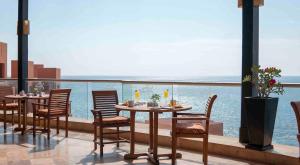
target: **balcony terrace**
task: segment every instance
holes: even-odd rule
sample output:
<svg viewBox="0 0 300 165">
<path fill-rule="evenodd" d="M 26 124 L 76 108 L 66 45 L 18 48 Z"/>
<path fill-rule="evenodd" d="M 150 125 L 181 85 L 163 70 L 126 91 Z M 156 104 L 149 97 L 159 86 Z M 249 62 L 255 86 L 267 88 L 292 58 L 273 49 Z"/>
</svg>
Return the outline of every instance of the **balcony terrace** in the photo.
<svg viewBox="0 0 300 165">
<path fill-rule="evenodd" d="M 298 27 L 299 9 L 296 0 L 285 2 L 272 2 L 260 13 L 260 9 L 265 5 L 264 0 L 234 0 L 237 2 L 187 1 L 126 1 L 118 2 L 97 0 L 88 2 L 50 1 L 44 2 L 25 0 L 4 1 L 0 8 L 5 13 L 0 18 L 4 25 L 0 32 L 1 39 L 13 46 L 7 49 L 8 44 L 0 42 L 0 142 L 0 165 L 71 164 L 176 164 L 180 165 L 201 164 L 224 165 L 256 164 L 300 165 L 300 101 L 300 77 L 292 77 L 292 83 L 279 84 L 281 70 L 275 67 L 283 67 L 285 75 L 299 75 L 298 61 L 299 39 Z M 29 57 L 39 62 L 40 55 L 42 63 L 51 61 L 55 65 L 61 64 L 65 75 L 172 75 L 185 77 L 184 81 L 163 81 L 100 79 L 63 79 L 58 68 L 45 68 L 41 65 L 34 66 Z M 188 82 L 188 74 L 199 76 L 208 75 L 237 75 L 232 82 L 208 82 L 197 80 Z M 12 62 L 11 79 L 7 78 L 7 60 L 12 58 L 13 54 L 17 55 L 17 61 Z M 246 77 L 250 80 L 259 77 L 256 83 L 241 83 L 241 79 Z M 285 94 L 276 98 L 271 93 L 282 94 L 284 85 Z M 259 65 L 276 65 L 261 70 Z M 189 116 L 182 111 L 195 113 Z M 16 31 L 19 40 L 14 41 Z M 260 14 L 264 18 L 260 24 Z M 111 143 L 118 139 L 117 145 Z M 260 37 L 259 31 L 265 32 Z M 296 111 L 297 120 L 292 109 Z M 126 143 L 119 144 L 119 140 Z"/>
<path fill-rule="evenodd" d="M 37 141 L 33 140 L 31 132 L 22 137 L 19 133 L 13 133 L 10 127 L 4 134 L 2 126 L 2 136 L 1 147 L 9 151 L 16 148 L 25 153 L 26 157 L 32 162 L 44 160 L 57 162 L 61 161 L 67 164 L 71 164 L 75 163 L 84 164 L 94 163 L 145 164 L 150 163 L 145 159 L 139 159 L 135 161 L 126 161 L 122 158 L 124 154 L 129 152 L 129 144 L 122 144 L 120 149 L 116 149 L 114 145 L 105 145 L 103 158 L 99 158 L 99 151 L 93 151 L 92 133 L 93 129 L 91 117 L 92 101 L 90 94 L 92 90 L 116 89 L 119 93 L 120 102 L 133 97 L 132 93 L 137 87 L 151 93 L 143 93 L 145 98 L 149 97 L 153 92 L 162 92 L 161 90 L 168 88 L 172 93 L 173 97 L 179 100 L 185 100 L 180 96 L 184 94 L 178 93 L 178 89 L 186 88 L 200 94 L 207 95 L 215 91 L 214 88 L 226 87 L 234 90 L 241 85 L 237 83 L 183 82 L 147 81 L 100 80 L 76 80 L 34 79 L 29 79 L 29 89 L 33 89 L 37 84 L 52 84 L 48 90 L 60 87 L 73 89 L 71 96 L 72 117 L 69 120 L 69 129 L 72 130 L 69 138 L 57 137 L 53 132 L 48 146 L 45 135 L 38 135 Z M 239 143 L 237 136 L 233 137 L 228 137 L 228 132 L 224 131 L 224 136 L 209 135 L 209 164 L 298 164 L 299 149 L 298 147 L 274 143 L 274 150 L 264 152 L 246 149 L 243 144 Z M 201 164 L 202 140 L 181 138 L 178 142 L 179 152 L 183 153 L 183 158 L 178 160 L 178 164 Z M 147 118 L 144 117 L 137 122 L 135 132 L 136 140 L 139 144 L 136 147 L 137 151 L 145 151 L 147 147 L 149 133 L 148 128 L 149 126 L 146 121 Z M 160 147 L 159 152 L 170 153 L 171 140 L 170 129 L 164 124 L 158 131 L 158 143 Z M 227 105 L 219 107 L 219 104 L 223 105 L 224 99 L 229 96 L 223 93 L 224 96 L 220 98 L 219 102 L 211 115 L 216 116 L 223 109 L 227 109 Z M 2 79 L 1 84 L 16 86 L 16 79 Z M 300 84 L 295 83 L 293 84 L 283 84 L 291 91 L 299 90 Z M 215 120 L 225 122 L 225 129 L 230 129 L 226 121 L 219 118 L 212 118 Z M 32 126 L 32 115 L 29 113 L 27 123 Z M 170 164 L 170 160 L 162 160 L 161 164 Z M 77 145 L 84 149 L 80 149 L 80 155 L 75 148 Z M 187 102 L 195 107 L 200 109 L 194 102 Z M 123 138 L 130 139 L 129 133 L 122 136 Z M 60 124 L 61 129 L 64 129 L 64 119 Z M 211 89 L 206 94 L 201 87 L 206 87 L 203 89 Z M 7 156 L 3 161 L 10 161 L 10 156 Z M 51 128 L 56 126 L 55 122 L 51 123 Z M 168 118 L 168 115 L 163 115 L 162 118 Z M 39 157 L 39 155 L 49 155 L 45 157 L 43 156 Z M 194 101 L 197 98 L 189 98 Z M 81 101 L 77 100 L 80 95 Z M 112 131 L 110 128 L 105 131 Z M 237 127 L 231 131 L 236 131 Z M 33 148 L 38 148 L 33 152 Z M 233 100 L 238 98 L 232 97 Z M 199 98 L 200 103 L 202 98 Z M 13 138 L 16 141 L 12 142 Z M 62 154 L 57 156 L 56 154 Z"/>
</svg>

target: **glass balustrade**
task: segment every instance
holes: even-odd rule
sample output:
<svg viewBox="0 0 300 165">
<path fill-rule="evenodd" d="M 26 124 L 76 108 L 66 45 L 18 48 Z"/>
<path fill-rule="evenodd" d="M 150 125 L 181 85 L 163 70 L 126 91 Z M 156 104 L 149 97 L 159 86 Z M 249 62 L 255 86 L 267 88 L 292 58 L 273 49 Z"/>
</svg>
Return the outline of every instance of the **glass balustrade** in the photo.
<svg viewBox="0 0 300 165">
<path fill-rule="evenodd" d="M 152 94 L 158 94 L 160 97 L 159 105 L 165 105 L 169 103 L 172 98 L 181 104 L 187 104 L 193 106 L 191 112 L 203 112 L 207 98 L 213 94 L 217 94 L 218 96 L 213 109 L 211 117 L 213 121 L 223 123 L 223 132 L 224 136 L 238 137 L 240 124 L 240 111 L 241 107 L 240 98 L 241 93 L 239 84 L 205 83 L 160 82 L 116 81 L 106 81 L 64 80 L 28 80 L 28 86 L 29 92 L 43 91 L 47 93 L 52 89 L 59 88 L 68 88 L 72 89 L 71 98 L 72 117 L 87 120 L 92 120 L 92 115 L 90 111 L 93 107 L 92 92 L 94 90 L 117 90 L 120 103 L 129 100 L 133 100 L 141 102 L 150 102 Z M 285 87 L 286 91 L 284 95 L 280 96 L 276 121 L 273 139 L 273 142 L 276 143 L 296 146 L 297 142 L 296 138 L 297 128 L 296 119 L 293 111 L 290 105 L 291 101 L 300 99 L 300 85 Z M 11 85 L 17 90 L 17 80 L 5 79 L 0 80 L 0 85 Z M 136 116 L 136 120 L 140 122 L 147 122 L 148 118 L 147 113 L 138 113 Z M 160 119 L 167 119 L 171 117 L 171 113 L 164 113 L 160 115 Z M 136 98 L 136 91 L 139 91 L 139 98 Z M 125 112 L 120 112 L 124 115 L 130 116 Z M 166 90 L 168 93 L 166 96 Z"/>
</svg>

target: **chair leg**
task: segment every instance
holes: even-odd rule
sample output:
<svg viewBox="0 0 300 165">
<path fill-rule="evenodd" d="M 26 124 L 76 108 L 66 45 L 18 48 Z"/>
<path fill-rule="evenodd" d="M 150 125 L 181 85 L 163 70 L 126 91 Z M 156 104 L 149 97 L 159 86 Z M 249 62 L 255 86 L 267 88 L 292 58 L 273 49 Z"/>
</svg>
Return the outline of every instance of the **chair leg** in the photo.
<svg viewBox="0 0 300 165">
<path fill-rule="evenodd" d="M 56 129 L 56 133 L 59 134 L 59 117 L 57 117 Z"/>
<path fill-rule="evenodd" d="M 38 118 L 38 125 L 41 126 L 40 117 L 39 115 Z"/>
<path fill-rule="evenodd" d="M 95 123 L 94 128 L 94 150 L 98 149 L 97 148 L 97 142 L 96 144 L 97 140 L 97 127 Z"/>
<path fill-rule="evenodd" d="M 4 122 L 4 130 L 6 130 L 7 126 L 6 119 L 7 113 L 5 108 L 4 110 L 4 120 L 3 118 Z"/>
<path fill-rule="evenodd" d="M 203 140 L 203 163 L 206 165 L 207 165 L 208 161 L 208 137 L 205 137 Z"/>
<path fill-rule="evenodd" d="M 46 130 L 46 118 L 44 117 L 43 121 L 44 119 L 44 130 Z"/>
<path fill-rule="evenodd" d="M 119 138 L 120 140 L 119 131 L 119 127 L 117 127 L 117 147 L 119 147 Z"/>
<path fill-rule="evenodd" d="M 48 118 L 47 121 L 47 139 L 50 140 L 50 118 Z"/>
<path fill-rule="evenodd" d="M 17 122 L 19 129 L 21 127 L 20 124 L 21 120 L 20 122 L 20 117 L 21 109 L 22 108 L 18 107 L 17 116 Z"/>
<path fill-rule="evenodd" d="M 68 128 L 69 130 L 68 125 L 68 115 L 66 116 L 65 125 L 65 137 L 68 137 Z"/>
<path fill-rule="evenodd" d="M 103 141 L 103 130 L 102 126 L 99 126 L 99 131 L 100 145 L 100 155 L 102 158 L 103 154 L 103 146 L 104 148 Z"/>
<path fill-rule="evenodd" d="M 33 137 L 37 136 L 36 135 L 36 117 L 34 113 L 33 115 Z"/>
<path fill-rule="evenodd" d="M 176 134 L 173 132 L 176 130 L 172 130 L 172 165 L 175 165 L 176 163 L 176 154 L 177 140 Z"/>
<path fill-rule="evenodd" d="M 12 110 L 12 126 L 14 126 L 14 110 Z"/>
</svg>

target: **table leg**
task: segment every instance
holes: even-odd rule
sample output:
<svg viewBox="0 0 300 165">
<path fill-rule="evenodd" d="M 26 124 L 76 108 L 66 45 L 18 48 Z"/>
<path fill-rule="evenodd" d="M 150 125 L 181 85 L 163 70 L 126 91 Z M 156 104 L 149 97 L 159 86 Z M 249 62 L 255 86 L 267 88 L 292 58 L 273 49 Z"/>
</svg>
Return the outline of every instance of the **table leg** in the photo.
<svg viewBox="0 0 300 165">
<path fill-rule="evenodd" d="M 172 158 L 172 154 L 158 154 L 158 126 L 159 112 L 153 112 L 152 125 L 151 123 L 152 127 L 152 146 L 153 144 L 152 152 L 147 154 L 150 161 L 154 164 L 159 164 L 159 158 L 162 157 L 166 157 L 170 159 Z M 176 158 L 180 158 L 183 156 L 179 153 L 176 153 Z"/>
<path fill-rule="evenodd" d="M 158 155 L 158 114 L 159 116 L 158 112 L 154 112 L 154 116 L 153 125 L 154 129 L 153 127 L 153 157 L 156 162 L 154 162 L 159 164 Z"/>
<path fill-rule="evenodd" d="M 133 110 L 130 114 L 131 120 L 130 118 L 131 124 L 130 129 L 131 133 L 130 138 L 130 154 L 133 155 L 135 151 L 135 113 Z"/>
<path fill-rule="evenodd" d="M 151 153 L 153 152 L 153 112 L 149 112 L 149 148 L 148 152 Z"/>
<path fill-rule="evenodd" d="M 42 108 L 40 106 L 41 102 L 41 99 L 38 99 L 38 110 Z M 40 126 L 40 116 L 38 116 L 38 126 Z"/>
<path fill-rule="evenodd" d="M 125 155 L 124 158 L 125 159 L 135 159 L 140 155 L 136 155 L 135 152 L 135 116 L 136 112 L 135 111 L 131 111 L 130 114 L 130 153 Z"/>
<path fill-rule="evenodd" d="M 21 128 L 21 113 L 22 103 L 20 99 L 18 99 L 18 128 Z"/>
<path fill-rule="evenodd" d="M 27 128 L 27 100 L 22 100 L 24 101 L 23 114 L 23 127 L 22 134 L 23 136 Z"/>
<path fill-rule="evenodd" d="M 23 131 L 23 129 L 21 125 L 21 113 L 23 104 L 22 106 L 22 100 L 20 99 L 18 99 L 18 117 L 17 121 L 18 119 L 18 124 L 17 128 L 14 129 L 14 131 Z"/>
</svg>

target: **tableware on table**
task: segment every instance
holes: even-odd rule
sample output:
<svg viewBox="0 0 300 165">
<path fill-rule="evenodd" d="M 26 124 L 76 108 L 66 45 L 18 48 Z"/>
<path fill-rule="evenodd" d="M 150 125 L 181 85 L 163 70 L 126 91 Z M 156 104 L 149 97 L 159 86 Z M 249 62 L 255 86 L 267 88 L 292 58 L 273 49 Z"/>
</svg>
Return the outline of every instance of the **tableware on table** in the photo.
<svg viewBox="0 0 300 165">
<path fill-rule="evenodd" d="M 129 100 L 128 103 L 128 107 L 133 107 L 134 105 L 134 101 L 133 100 Z"/>
<path fill-rule="evenodd" d="M 164 90 L 163 94 L 164 102 L 162 104 L 163 106 L 167 106 L 168 105 L 169 91 L 167 88 L 166 90 Z"/>
<path fill-rule="evenodd" d="M 177 101 L 172 99 L 171 101 L 170 99 L 170 105 L 171 107 L 175 107 L 177 103 Z"/>
<path fill-rule="evenodd" d="M 141 98 L 140 91 L 139 90 L 135 90 L 134 97 L 135 97 L 135 101 L 138 102 L 140 101 L 140 96 Z"/>
<path fill-rule="evenodd" d="M 25 96 L 25 91 L 23 90 L 21 91 L 20 91 L 19 95 L 21 96 Z"/>
<path fill-rule="evenodd" d="M 177 108 L 182 108 L 183 106 L 179 104 L 178 104 L 173 107 Z"/>
<path fill-rule="evenodd" d="M 165 90 L 164 91 L 163 95 L 164 99 L 168 99 L 169 95 L 169 90 L 167 89 Z"/>
<path fill-rule="evenodd" d="M 168 106 L 161 106 L 160 109 L 172 109 L 172 107 Z"/>
<path fill-rule="evenodd" d="M 45 95 L 45 92 L 40 92 L 39 96 L 42 97 Z"/>
<path fill-rule="evenodd" d="M 147 102 L 147 107 L 157 107 L 159 105 L 157 103 L 150 101 L 151 102 Z"/>
<path fill-rule="evenodd" d="M 12 87 L 12 91 L 13 95 L 16 95 L 16 88 L 14 87 Z"/>
</svg>

